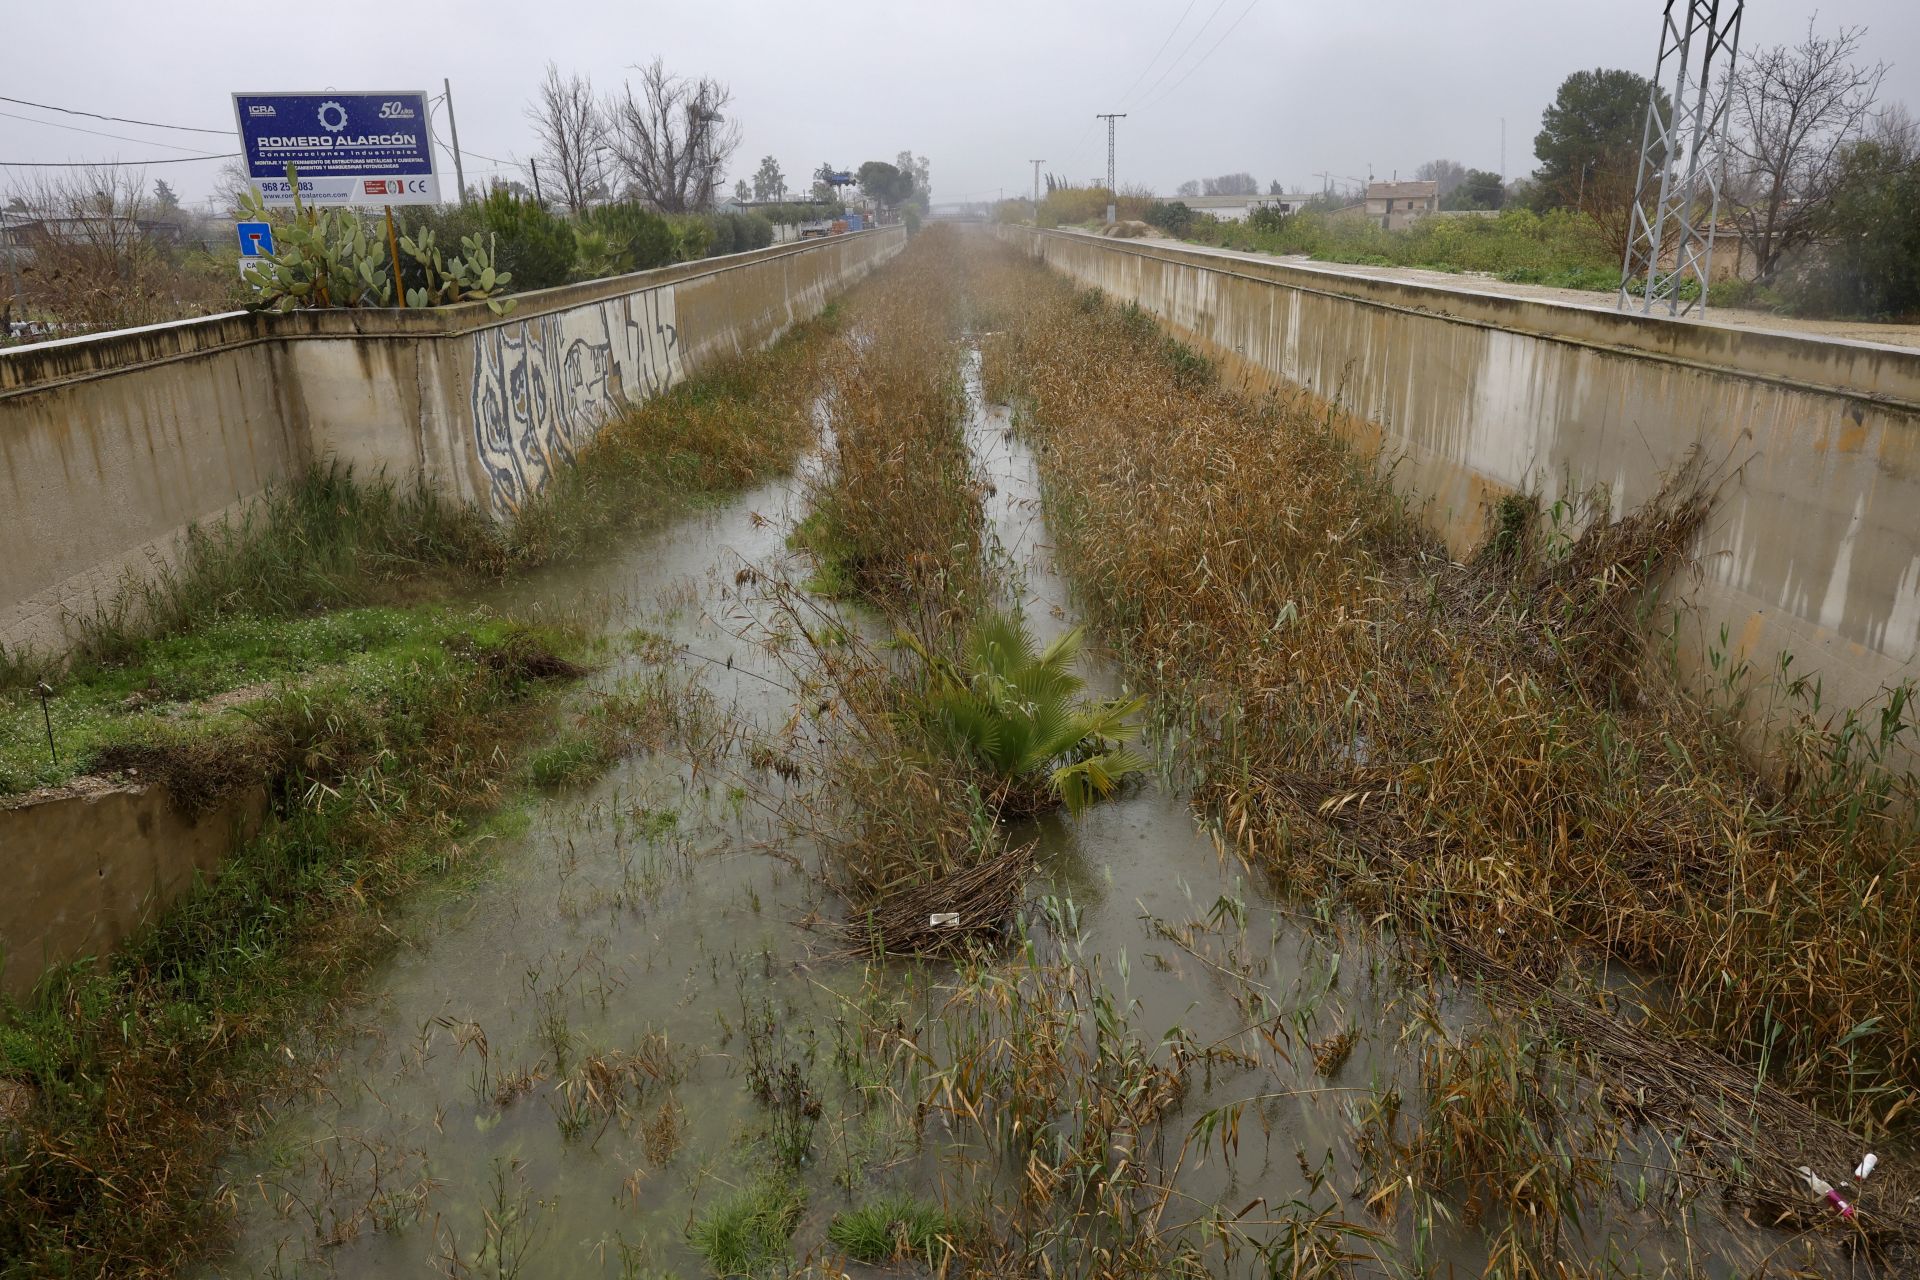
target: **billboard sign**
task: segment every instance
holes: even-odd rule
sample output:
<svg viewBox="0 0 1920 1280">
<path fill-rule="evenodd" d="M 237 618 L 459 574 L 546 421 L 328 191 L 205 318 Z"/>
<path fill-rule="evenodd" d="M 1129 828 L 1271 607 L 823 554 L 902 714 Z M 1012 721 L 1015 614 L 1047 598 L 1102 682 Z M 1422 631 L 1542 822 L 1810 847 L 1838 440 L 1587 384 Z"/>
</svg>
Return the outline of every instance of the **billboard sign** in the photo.
<svg viewBox="0 0 1920 1280">
<path fill-rule="evenodd" d="M 432 204 L 440 202 L 425 92 L 327 92 L 311 93 L 235 93 L 233 97 L 246 173 L 268 206 L 292 206 L 294 197 L 285 173 L 289 164 L 296 166 L 302 202 L 324 206 L 367 206 Z"/>
</svg>

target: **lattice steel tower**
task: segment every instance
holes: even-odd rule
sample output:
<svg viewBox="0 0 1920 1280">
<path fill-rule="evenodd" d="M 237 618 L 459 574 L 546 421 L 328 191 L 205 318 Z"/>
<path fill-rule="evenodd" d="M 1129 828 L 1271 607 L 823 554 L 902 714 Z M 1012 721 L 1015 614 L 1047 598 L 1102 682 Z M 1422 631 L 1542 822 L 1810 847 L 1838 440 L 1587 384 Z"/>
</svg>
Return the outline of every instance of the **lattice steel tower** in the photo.
<svg viewBox="0 0 1920 1280">
<path fill-rule="evenodd" d="M 1096 113 L 1095 118 L 1107 120 L 1108 134 L 1107 184 L 1109 196 L 1106 212 L 1106 223 L 1110 225 L 1116 222 L 1116 210 L 1117 192 L 1115 188 L 1115 124 L 1118 119 L 1126 118 L 1126 113 Z"/>
<path fill-rule="evenodd" d="M 1644 290 L 1636 305 L 1645 315 L 1662 306 L 1673 317 L 1705 310 L 1720 189 L 1717 153 L 1724 143 L 1732 76 L 1745 0 L 1665 0 L 1659 54 L 1651 85 L 1618 304 L 1621 310 L 1633 310 L 1636 302 L 1628 287 L 1638 280 Z M 1671 84 L 1671 100 L 1663 110 L 1660 92 L 1664 81 Z M 1681 297 L 1688 280 L 1697 288 L 1692 298 Z"/>
</svg>

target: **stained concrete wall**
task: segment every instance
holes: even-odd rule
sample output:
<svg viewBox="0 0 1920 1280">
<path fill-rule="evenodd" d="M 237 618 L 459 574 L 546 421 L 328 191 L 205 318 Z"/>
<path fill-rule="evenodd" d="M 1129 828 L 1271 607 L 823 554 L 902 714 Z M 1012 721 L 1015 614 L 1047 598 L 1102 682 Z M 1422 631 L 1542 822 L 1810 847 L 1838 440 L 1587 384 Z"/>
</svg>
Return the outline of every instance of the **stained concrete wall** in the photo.
<svg viewBox="0 0 1920 1280">
<path fill-rule="evenodd" d="M 312 464 L 337 459 L 364 475 L 378 472 L 508 516 L 595 434 L 610 415 L 674 384 L 718 356 L 765 344 L 903 247 L 904 231 L 886 229 L 808 241 L 612 279 L 523 294 L 505 317 L 478 303 L 450 308 L 223 316 L 0 351 L 0 646 L 57 650 L 70 642 L 75 623 L 111 602 L 131 576 L 146 577 L 174 560 L 188 526 L 226 516 Z"/>
<path fill-rule="evenodd" d="M 1519 490 L 1550 500 L 1605 483 L 1616 515 L 1649 498 L 1695 446 L 1726 476 L 1710 523 L 1695 546 L 1699 577 L 1674 589 L 1694 606 L 1682 631 L 1682 657 L 1705 671 L 1706 653 L 1721 645 L 1762 672 L 1791 652 L 1794 672 L 1820 675 L 1827 706 L 1858 705 L 1913 674 L 1920 643 L 1920 351 L 1861 342 L 1724 327 L 1344 274 L 1336 268 L 1261 261 L 1077 234 L 1001 226 L 998 233 L 1073 278 L 1144 308 L 1223 363 L 1228 377 L 1262 387 L 1299 387 L 1343 407 L 1364 443 L 1379 446 L 1396 480 L 1453 549 L 1466 550 L 1482 536 L 1491 499 Z"/>
<path fill-rule="evenodd" d="M 266 488 L 328 459 L 411 482 L 504 516 L 541 488 L 610 417 L 724 356 L 763 346 L 902 248 L 905 233 L 887 228 L 518 296 L 513 312 L 499 317 L 483 304 L 437 310 L 234 315 L 0 351 L 0 645 L 56 649 L 69 641 L 73 622 L 112 601 L 129 577 L 148 577 L 174 559 L 188 526 L 242 510 Z M 0 991 L 22 995 L 49 965 L 104 953 L 192 888 L 262 816 L 265 799 L 252 794 L 195 820 L 177 814 L 160 788 L 83 781 L 54 793 L 0 802 L 0 842 L 12 881 L 0 900 Z"/>
<path fill-rule="evenodd" d="M 163 787 L 82 780 L 56 794 L 0 802 L 0 827 L 7 856 L 8 892 L 0 895 L 0 992 L 17 997 L 29 991 L 47 967 L 85 957 L 100 957 L 217 867 L 237 841 L 258 829 L 267 805 L 263 789 L 232 795 L 208 812 L 191 818 L 177 812 Z"/>
</svg>

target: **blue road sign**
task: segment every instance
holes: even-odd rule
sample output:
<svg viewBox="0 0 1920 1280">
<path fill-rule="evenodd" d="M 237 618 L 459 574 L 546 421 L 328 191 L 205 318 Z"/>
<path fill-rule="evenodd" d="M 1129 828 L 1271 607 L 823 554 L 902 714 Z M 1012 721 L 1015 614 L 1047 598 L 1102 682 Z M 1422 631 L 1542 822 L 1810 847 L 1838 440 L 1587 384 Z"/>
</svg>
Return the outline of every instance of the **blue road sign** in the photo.
<svg viewBox="0 0 1920 1280">
<path fill-rule="evenodd" d="M 300 200 L 317 205 L 373 206 L 439 203 L 427 95 L 423 92 L 328 92 L 318 93 L 237 93 L 233 96 L 246 173 L 269 206 L 291 205 L 295 197 L 285 174 L 290 164 L 296 167 Z"/>
<path fill-rule="evenodd" d="M 271 225 L 267 222 L 243 221 L 236 224 L 241 258 L 255 258 L 272 255 L 275 251 Z"/>
</svg>

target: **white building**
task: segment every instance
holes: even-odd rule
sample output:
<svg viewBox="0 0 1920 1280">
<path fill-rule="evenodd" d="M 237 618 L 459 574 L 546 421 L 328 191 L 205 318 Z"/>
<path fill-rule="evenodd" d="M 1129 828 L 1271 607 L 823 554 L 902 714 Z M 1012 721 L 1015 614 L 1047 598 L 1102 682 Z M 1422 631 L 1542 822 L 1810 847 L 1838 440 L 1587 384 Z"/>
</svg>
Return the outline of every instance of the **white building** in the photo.
<svg viewBox="0 0 1920 1280">
<path fill-rule="evenodd" d="M 1183 203 L 1197 213 L 1204 213 L 1223 220 L 1244 221 L 1257 209 L 1273 209 L 1283 214 L 1295 213 L 1312 197 L 1306 193 L 1283 193 L 1219 196 L 1167 197 L 1159 198 L 1160 203 Z"/>
</svg>

